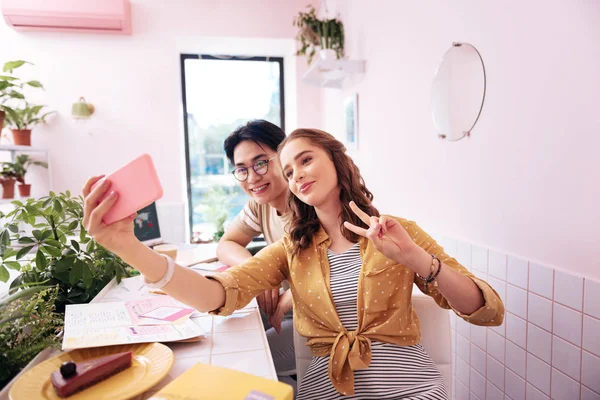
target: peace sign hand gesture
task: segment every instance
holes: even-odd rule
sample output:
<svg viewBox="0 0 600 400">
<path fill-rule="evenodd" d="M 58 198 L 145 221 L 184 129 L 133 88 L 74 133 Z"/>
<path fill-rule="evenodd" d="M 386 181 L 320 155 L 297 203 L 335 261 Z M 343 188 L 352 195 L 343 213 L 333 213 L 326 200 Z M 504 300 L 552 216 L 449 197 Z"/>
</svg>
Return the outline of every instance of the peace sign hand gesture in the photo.
<svg viewBox="0 0 600 400">
<path fill-rule="evenodd" d="M 419 251 L 423 251 L 414 241 L 398 221 L 392 218 L 384 216 L 379 217 L 371 216 L 362 211 L 353 201 L 349 204 L 353 212 L 370 228 L 365 229 L 352 224 L 348 221 L 344 222 L 344 227 L 349 230 L 372 241 L 378 251 L 382 253 L 387 257 L 414 270 L 412 266 L 414 260 L 418 259 Z"/>
</svg>

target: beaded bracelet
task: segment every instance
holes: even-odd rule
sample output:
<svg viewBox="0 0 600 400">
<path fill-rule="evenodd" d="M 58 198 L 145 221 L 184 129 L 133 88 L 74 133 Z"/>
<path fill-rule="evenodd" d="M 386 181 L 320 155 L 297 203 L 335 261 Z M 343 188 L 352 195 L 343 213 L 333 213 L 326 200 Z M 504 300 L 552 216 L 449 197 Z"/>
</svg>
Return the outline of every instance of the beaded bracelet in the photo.
<svg viewBox="0 0 600 400">
<path fill-rule="evenodd" d="M 160 289 L 166 285 L 170 282 L 174 274 L 175 270 L 175 264 L 174 260 L 170 257 L 164 254 L 159 254 L 167 260 L 167 269 L 163 277 L 159 281 L 155 282 L 148 282 L 144 276 L 144 282 L 147 287 L 153 289 Z"/>
<path fill-rule="evenodd" d="M 429 275 L 427 277 L 423 277 L 418 274 L 416 274 L 418 278 L 424 281 L 425 286 L 425 290 L 428 291 L 428 287 L 430 283 L 434 282 L 440 272 L 442 263 L 441 262 L 436 256 L 432 255 L 431 254 L 432 260 L 431 271 Z M 437 260 L 437 271 L 436 269 L 435 260 Z"/>
</svg>

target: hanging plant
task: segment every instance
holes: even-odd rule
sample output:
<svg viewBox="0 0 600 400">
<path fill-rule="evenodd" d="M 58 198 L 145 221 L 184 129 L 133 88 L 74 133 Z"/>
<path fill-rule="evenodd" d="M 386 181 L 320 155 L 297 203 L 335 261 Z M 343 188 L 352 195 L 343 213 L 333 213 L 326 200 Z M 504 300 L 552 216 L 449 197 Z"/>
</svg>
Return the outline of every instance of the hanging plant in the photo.
<svg viewBox="0 0 600 400">
<path fill-rule="evenodd" d="M 317 46 L 322 50 L 330 49 L 334 51 L 337 59 L 344 58 L 344 30 L 343 23 L 337 19 L 329 19 L 321 20 L 317 18 L 314 6 L 308 5 L 309 12 L 300 12 L 294 19 L 293 26 L 300 28 L 296 38 L 300 43 L 301 47 L 297 50 L 296 55 L 304 55 L 308 57 L 308 64 L 310 64 L 316 52 Z"/>
</svg>

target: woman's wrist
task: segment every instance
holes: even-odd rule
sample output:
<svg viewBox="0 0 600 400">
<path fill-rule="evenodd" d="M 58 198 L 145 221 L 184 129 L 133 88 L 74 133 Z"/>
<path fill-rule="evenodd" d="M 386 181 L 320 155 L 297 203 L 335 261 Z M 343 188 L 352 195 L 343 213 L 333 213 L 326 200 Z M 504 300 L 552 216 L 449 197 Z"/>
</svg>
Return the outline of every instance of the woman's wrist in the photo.
<svg viewBox="0 0 600 400">
<path fill-rule="evenodd" d="M 411 253 L 409 257 L 409 262 L 407 266 L 420 276 L 427 277 L 431 271 L 432 259 L 431 255 L 419 246 L 415 245 L 415 247 Z"/>
</svg>

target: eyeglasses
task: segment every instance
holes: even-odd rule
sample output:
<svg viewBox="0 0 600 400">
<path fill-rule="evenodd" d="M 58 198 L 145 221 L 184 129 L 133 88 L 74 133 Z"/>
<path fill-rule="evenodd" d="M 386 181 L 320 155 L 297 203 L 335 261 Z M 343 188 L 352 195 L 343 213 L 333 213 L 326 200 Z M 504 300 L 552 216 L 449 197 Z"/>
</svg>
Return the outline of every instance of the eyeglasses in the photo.
<svg viewBox="0 0 600 400">
<path fill-rule="evenodd" d="M 264 160 L 259 160 L 255 162 L 252 166 L 252 168 L 256 174 L 260 175 L 264 175 L 268 172 L 268 168 L 269 162 L 277 158 L 277 156 L 272 157 L 272 158 Z M 248 168 L 244 167 L 237 167 L 231 172 L 237 180 L 241 182 L 246 181 L 249 175 Z"/>
</svg>

